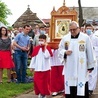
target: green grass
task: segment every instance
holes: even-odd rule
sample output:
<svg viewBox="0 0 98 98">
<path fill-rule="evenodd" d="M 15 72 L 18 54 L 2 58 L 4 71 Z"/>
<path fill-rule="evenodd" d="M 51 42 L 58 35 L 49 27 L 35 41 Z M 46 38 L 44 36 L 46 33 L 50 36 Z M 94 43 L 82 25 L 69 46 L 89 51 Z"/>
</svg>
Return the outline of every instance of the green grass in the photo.
<svg viewBox="0 0 98 98">
<path fill-rule="evenodd" d="M 26 84 L 19 83 L 21 84 L 13 83 L 9 83 L 5 82 L 7 81 L 6 72 L 6 70 L 4 70 L 3 75 L 3 84 L 0 84 L 0 98 L 13 98 L 13 97 L 28 91 L 32 89 L 33 89 L 33 83 L 24 83 Z M 32 75 L 29 70 L 28 68 L 27 72 L 28 76 L 32 76 Z"/>
</svg>

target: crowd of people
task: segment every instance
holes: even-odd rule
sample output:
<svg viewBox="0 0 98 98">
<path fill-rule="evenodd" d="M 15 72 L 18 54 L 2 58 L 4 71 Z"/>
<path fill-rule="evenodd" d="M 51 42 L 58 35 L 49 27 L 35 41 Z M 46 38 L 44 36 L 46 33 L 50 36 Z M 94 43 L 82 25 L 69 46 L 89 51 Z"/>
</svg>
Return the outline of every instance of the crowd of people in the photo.
<svg viewBox="0 0 98 98">
<path fill-rule="evenodd" d="M 88 98 L 92 95 L 94 90 L 95 90 L 97 82 L 98 60 L 98 31 L 94 29 L 93 25 L 88 23 L 83 27 L 79 28 L 79 26 L 77 22 L 73 21 L 69 24 L 69 33 L 64 36 L 60 41 L 58 47 L 58 49 L 50 49 L 52 48 L 48 45 L 49 39 L 50 41 L 49 35 L 49 31 L 46 27 L 37 25 L 36 25 L 33 30 L 30 25 L 25 25 L 24 27 L 14 28 L 11 32 L 6 29 L 8 28 L 2 27 L 0 29 L 0 84 L 3 84 L 3 70 L 7 68 L 7 75 L 8 79 L 7 82 L 10 83 L 12 82 L 11 77 L 11 71 L 14 71 L 16 74 L 16 83 L 27 83 L 26 78 L 26 71 L 28 67 L 32 73 L 34 80 L 34 90 L 36 95 L 38 95 L 38 98 L 50 98 L 59 94 L 63 93 L 63 97 L 70 98 Z M 30 58 L 30 64 L 31 65 L 27 66 L 27 63 L 29 56 Z"/>
</svg>

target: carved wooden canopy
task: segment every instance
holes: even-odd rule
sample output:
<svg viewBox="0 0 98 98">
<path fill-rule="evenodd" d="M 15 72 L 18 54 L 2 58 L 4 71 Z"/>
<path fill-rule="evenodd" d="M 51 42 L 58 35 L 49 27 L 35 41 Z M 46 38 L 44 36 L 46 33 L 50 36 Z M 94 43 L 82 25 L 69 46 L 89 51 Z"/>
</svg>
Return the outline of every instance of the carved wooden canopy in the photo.
<svg viewBox="0 0 98 98">
<path fill-rule="evenodd" d="M 53 42 L 59 42 L 63 35 L 66 35 L 64 34 L 68 33 L 69 22 L 70 23 L 72 21 L 77 21 L 77 13 L 74 7 L 72 8 L 74 9 L 69 9 L 69 8 L 65 6 L 65 0 L 64 0 L 63 5 L 64 6 L 62 6 L 56 11 L 54 6 L 53 9 L 51 12 L 51 16 L 50 31 L 50 35 L 49 33 L 50 37 L 50 41 Z"/>
<path fill-rule="evenodd" d="M 68 33 L 69 29 L 69 23 L 72 21 L 77 21 L 77 13 L 74 7 L 72 8 L 74 9 L 69 9 L 69 8 L 65 6 L 65 0 L 64 0 L 63 5 L 64 6 L 62 6 L 56 11 L 54 6 L 53 9 L 51 12 L 51 17 L 50 30 L 49 34 L 50 38 L 50 42 L 47 44 L 49 44 L 51 48 L 56 49 L 58 48 L 58 45 L 62 37 Z"/>
</svg>

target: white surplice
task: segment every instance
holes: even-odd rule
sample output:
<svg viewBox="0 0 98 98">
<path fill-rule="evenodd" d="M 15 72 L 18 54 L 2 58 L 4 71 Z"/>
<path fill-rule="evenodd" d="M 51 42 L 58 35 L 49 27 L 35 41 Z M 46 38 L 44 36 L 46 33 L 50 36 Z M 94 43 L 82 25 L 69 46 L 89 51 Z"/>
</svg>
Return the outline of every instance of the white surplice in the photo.
<svg viewBox="0 0 98 98">
<path fill-rule="evenodd" d="M 88 80 L 89 86 L 89 90 L 93 90 L 91 91 L 95 90 L 97 82 L 97 76 L 98 62 L 98 36 L 95 34 L 94 34 L 90 35 L 90 36 L 92 43 L 95 57 L 96 61 L 97 59 L 96 66 L 95 65 L 94 70 L 90 73 L 89 74 L 89 82 Z"/>
<path fill-rule="evenodd" d="M 58 51 L 59 53 L 58 49 L 54 50 L 55 49 L 52 49 L 53 55 L 53 57 L 51 57 L 51 66 L 63 66 L 62 62 L 61 64 L 59 57 L 58 59 Z"/>
<path fill-rule="evenodd" d="M 63 73 L 65 77 L 65 92 L 66 94 L 70 94 L 70 90 L 69 87 L 72 86 L 77 86 L 77 95 L 82 96 L 86 95 L 85 94 L 85 84 L 87 80 L 88 74 L 87 68 L 88 69 L 93 68 L 95 63 L 93 52 L 93 49 L 90 38 L 86 34 L 80 33 L 78 38 L 74 39 L 71 39 L 71 33 L 68 33 L 68 34 L 64 36 L 60 42 L 59 47 L 59 57 L 62 63 L 64 60 L 63 56 L 64 57 L 65 50 L 66 52 L 65 46 L 66 42 L 68 45 L 68 49 L 71 50 L 72 50 L 72 54 L 67 56 L 67 58 L 64 64 L 65 65 L 64 68 Z"/>
<path fill-rule="evenodd" d="M 29 68 L 34 68 L 35 71 L 46 71 L 51 69 L 50 58 L 51 57 L 49 52 L 46 48 L 45 52 L 42 52 L 42 48 L 41 47 L 37 55 L 33 57 L 32 58 L 30 63 Z"/>
</svg>

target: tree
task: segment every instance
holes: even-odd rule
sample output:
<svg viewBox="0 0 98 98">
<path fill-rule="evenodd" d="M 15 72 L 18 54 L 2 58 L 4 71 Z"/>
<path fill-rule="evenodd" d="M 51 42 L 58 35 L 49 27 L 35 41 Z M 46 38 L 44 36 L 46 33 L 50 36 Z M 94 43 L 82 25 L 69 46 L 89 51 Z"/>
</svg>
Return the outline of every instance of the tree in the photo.
<svg viewBox="0 0 98 98">
<path fill-rule="evenodd" d="M 82 11 L 81 0 L 78 0 L 79 10 L 79 26 L 82 27 L 84 19 L 83 21 L 83 15 Z"/>
<path fill-rule="evenodd" d="M 0 0 L 0 20 L 3 24 L 8 25 L 8 24 L 7 20 L 6 22 L 7 16 L 12 14 L 10 10 L 11 9 L 8 9 L 6 4 Z"/>
</svg>

